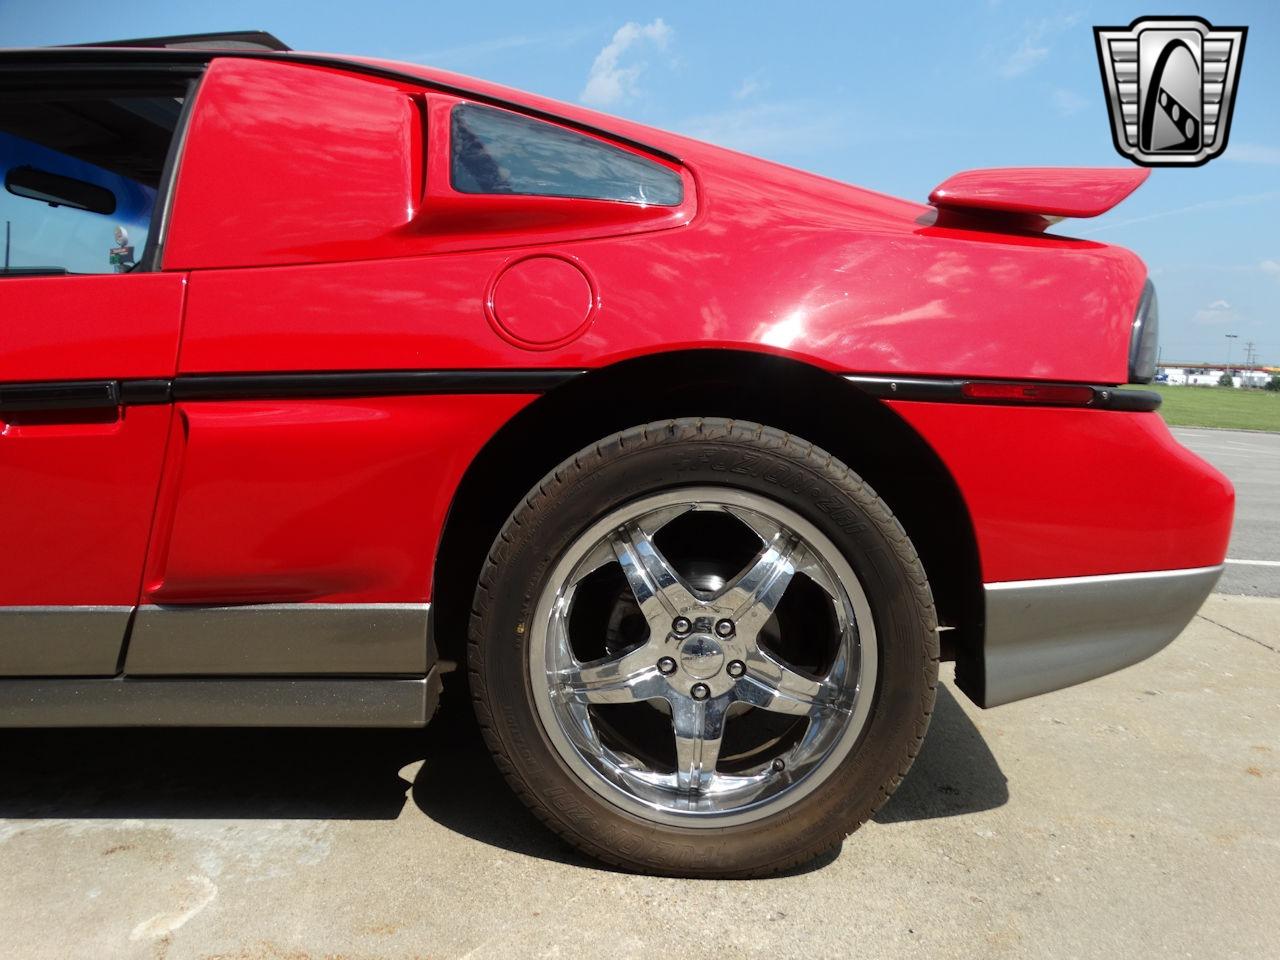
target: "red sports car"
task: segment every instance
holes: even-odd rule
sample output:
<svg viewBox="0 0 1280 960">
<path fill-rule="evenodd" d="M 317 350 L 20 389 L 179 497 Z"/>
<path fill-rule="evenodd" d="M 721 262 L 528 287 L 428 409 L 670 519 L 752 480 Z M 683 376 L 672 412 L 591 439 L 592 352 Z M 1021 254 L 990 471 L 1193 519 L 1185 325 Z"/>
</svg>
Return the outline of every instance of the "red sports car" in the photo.
<svg viewBox="0 0 1280 960">
<path fill-rule="evenodd" d="M 955 659 L 957 685 L 983 708 L 1065 687 L 1144 659 L 1180 632 L 1219 578 L 1233 512 L 1231 484 L 1170 438 L 1153 393 L 1118 386 L 1150 381 L 1156 356 L 1157 302 L 1140 259 L 1123 249 L 1046 231 L 1058 218 L 1100 215 L 1141 184 L 1145 170 L 1015 169 L 963 172 L 934 189 L 928 205 L 888 197 L 580 108 L 415 65 L 290 52 L 267 35 L 219 35 L 0 53 L 0 159 L 6 252 L 0 290 L 0 720 L 4 725 L 225 725 L 422 726 L 434 713 L 444 674 L 461 663 L 487 741 L 512 787 L 552 829 L 589 854 L 638 870 L 699 876 L 757 876 L 789 867 L 833 846 L 883 804 L 911 765 L 930 721 L 940 660 Z"/>
</svg>

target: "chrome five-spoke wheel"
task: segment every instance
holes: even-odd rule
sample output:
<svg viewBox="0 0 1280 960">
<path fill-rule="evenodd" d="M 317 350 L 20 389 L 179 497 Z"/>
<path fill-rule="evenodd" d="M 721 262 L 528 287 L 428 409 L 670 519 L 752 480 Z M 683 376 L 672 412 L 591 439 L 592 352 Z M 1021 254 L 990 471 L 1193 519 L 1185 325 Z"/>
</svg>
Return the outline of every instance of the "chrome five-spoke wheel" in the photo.
<svg viewBox="0 0 1280 960">
<path fill-rule="evenodd" d="M 475 589 L 468 655 L 469 679 L 479 722 L 501 770 L 523 801 L 568 842 L 602 860 L 646 872 L 699 877 L 754 877 L 793 867 L 835 847 L 884 803 L 916 756 L 932 710 L 938 663 L 936 619 L 926 576 L 908 536 L 883 500 L 839 459 L 792 434 L 746 421 L 686 417 L 644 424 L 598 440 L 562 461 L 527 492 L 494 540 Z"/>
<path fill-rule="evenodd" d="M 801 798 L 827 767 L 839 765 L 865 724 L 877 663 L 875 631 L 866 597 L 847 562 L 825 535 L 795 512 L 758 494 L 722 487 L 692 487 L 641 498 L 612 512 L 576 538 L 554 569 L 537 608 L 529 648 L 530 675 L 539 713 L 562 757 L 594 791 L 635 814 L 672 823 L 720 825 L 764 817 Z"/>
</svg>

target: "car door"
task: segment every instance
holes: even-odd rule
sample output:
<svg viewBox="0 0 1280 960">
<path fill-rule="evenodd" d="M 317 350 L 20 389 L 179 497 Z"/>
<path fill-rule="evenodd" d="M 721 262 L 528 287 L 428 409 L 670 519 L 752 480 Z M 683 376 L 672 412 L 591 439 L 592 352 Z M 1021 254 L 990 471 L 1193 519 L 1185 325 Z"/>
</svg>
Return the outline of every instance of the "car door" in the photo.
<svg viewBox="0 0 1280 960">
<path fill-rule="evenodd" d="M 0 223 L 3 261 L 0 280 L 0 676 L 109 676 L 117 673 L 122 645 L 137 598 L 170 419 L 169 381 L 175 370 L 185 277 L 151 270 L 170 149 L 187 95 L 187 77 L 171 76 L 158 81 L 117 71 L 17 72 L 4 63 L 0 76 Z"/>
</svg>

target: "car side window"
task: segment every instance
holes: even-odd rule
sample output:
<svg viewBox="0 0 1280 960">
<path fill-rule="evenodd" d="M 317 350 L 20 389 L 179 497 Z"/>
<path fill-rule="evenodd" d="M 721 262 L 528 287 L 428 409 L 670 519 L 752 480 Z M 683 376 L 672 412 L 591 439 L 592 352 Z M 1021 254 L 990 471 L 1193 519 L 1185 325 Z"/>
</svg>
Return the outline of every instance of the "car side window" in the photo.
<svg viewBox="0 0 1280 960">
<path fill-rule="evenodd" d="M 474 104 L 459 104 L 451 112 L 451 183 L 455 191 L 471 194 L 512 194 L 604 200 L 674 207 L 683 201 L 683 182 L 678 173 L 654 161 L 589 136 L 500 109 Z"/>
<path fill-rule="evenodd" d="M 1 273 L 13 276 L 128 273 L 138 267 L 147 248 L 162 173 L 181 110 L 182 98 L 174 96 L 109 98 L 87 94 L 0 104 L 0 219 L 4 225 Z"/>
</svg>

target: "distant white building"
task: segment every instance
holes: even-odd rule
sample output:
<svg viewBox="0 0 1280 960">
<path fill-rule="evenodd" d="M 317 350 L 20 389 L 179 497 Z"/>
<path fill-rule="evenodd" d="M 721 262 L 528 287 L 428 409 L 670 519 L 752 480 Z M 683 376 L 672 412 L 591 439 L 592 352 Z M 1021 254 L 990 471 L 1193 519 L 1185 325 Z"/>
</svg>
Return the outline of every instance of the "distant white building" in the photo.
<svg viewBox="0 0 1280 960">
<path fill-rule="evenodd" d="M 1159 372 L 1159 382 L 1167 383 L 1171 385 L 1206 386 L 1217 386 L 1226 368 L 1217 368 L 1197 366 L 1195 367 L 1160 367 Z"/>
<path fill-rule="evenodd" d="M 1171 385 L 1204 386 L 1218 386 L 1226 368 L 1206 365 L 1187 365 L 1185 366 L 1161 366 L 1158 370 L 1156 382 Z M 1232 368 L 1232 385 L 1236 388 L 1246 387 L 1261 388 L 1268 383 L 1272 375 L 1265 370 L 1257 368 L 1246 369 Z"/>
<path fill-rule="evenodd" d="M 1187 371 L 1186 376 L 1187 384 L 1191 386 L 1217 386 L 1226 369 L 1207 369 L 1198 371 Z"/>
</svg>

